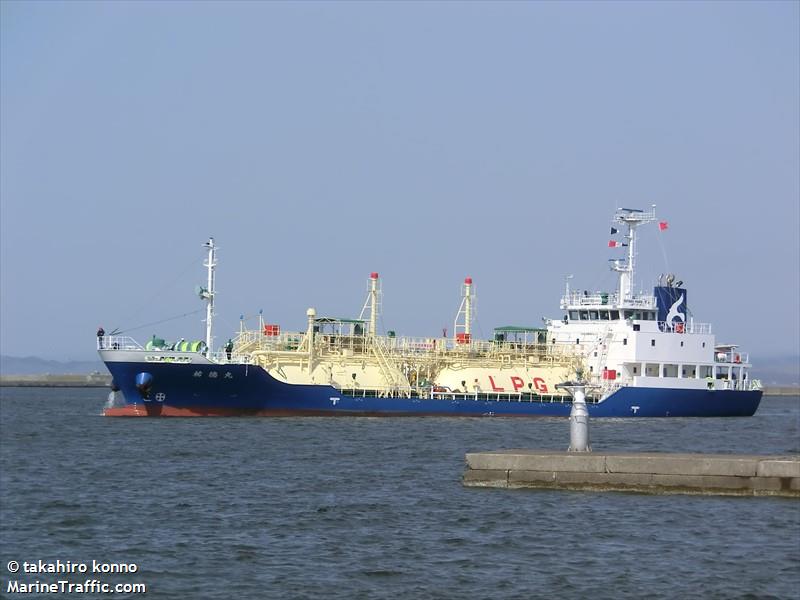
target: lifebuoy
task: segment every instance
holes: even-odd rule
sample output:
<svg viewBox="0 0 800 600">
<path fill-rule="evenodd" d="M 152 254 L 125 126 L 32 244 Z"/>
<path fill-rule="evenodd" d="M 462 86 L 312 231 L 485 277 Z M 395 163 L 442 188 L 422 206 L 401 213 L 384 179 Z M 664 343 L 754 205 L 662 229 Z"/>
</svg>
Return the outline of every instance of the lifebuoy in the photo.
<svg viewBox="0 0 800 600">
<path fill-rule="evenodd" d="M 675 324 L 675 332 L 678 333 L 684 333 L 684 330 L 685 328 L 683 323 L 679 323 Z"/>
</svg>

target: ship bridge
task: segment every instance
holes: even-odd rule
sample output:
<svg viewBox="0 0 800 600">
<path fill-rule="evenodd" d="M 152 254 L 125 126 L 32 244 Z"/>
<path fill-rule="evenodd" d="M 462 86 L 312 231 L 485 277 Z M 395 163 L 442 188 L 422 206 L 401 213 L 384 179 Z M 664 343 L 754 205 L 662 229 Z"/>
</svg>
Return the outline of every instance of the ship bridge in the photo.
<svg viewBox="0 0 800 600">
<path fill-rule="evenodd" d="M 571 321 L 614 321 L 622 319 L 645 320 L 656 320 L 657 314 L 657 301 L 654 295 L 638 295 L 627 298 L 624 302 L 620 302 L 618 293 L 592 292 L 585 291 L 568 293 L 562 297 L 560 307 L 566 311 L 565 318 Z"/>
</svg>

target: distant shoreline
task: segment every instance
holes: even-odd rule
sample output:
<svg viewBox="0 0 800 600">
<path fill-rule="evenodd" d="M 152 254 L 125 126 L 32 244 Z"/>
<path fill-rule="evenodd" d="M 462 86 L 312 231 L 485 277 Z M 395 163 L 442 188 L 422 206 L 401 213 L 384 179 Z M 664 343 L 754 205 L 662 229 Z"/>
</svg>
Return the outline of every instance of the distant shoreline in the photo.
<svg viewBox="0 0 800 600">
<path fill-rule="evenodd" d="M 0 387 L 18 387 L 73 388 L 86 388 L 109 387 L 111 383 L 111 375 L 95 373 L 87 375 L 83 374 L 68 374 L 20 375 L 0 375 Z M 800 387 L 788 386 L 764 386 L 764 396 L 800 396 Z"/>
</svg>

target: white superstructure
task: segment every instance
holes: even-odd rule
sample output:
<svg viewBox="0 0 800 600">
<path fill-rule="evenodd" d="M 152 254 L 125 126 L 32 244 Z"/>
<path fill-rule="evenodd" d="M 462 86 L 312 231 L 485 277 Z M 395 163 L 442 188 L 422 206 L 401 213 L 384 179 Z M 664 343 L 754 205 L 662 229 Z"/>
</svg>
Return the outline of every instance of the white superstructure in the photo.
<svg viewBox="0 0 800 600">
<path fill-rule="evenodd" d="M 605 397 L 622 386 L 693 389 L 749 389 L 758 383 L 748 380 L 749 356 L 738 351 L 736 345 L 717 345 L 709 323 L 696 323 L 687 310 L 686 291 L 673 275 L 669 275 L 655 287 L 652 294 L 634 293 L 636 231 L 639 226 L 656 221 L 654 205 L 648 212 L 632 209 L 618 209 L 614 217 L 613 225 L 625 228 L 622 232 L 612 226 L 612 235 L 619 232 L 624 242 L 609 241 L 609 247 L 627 247 L 627 259 L 614 259 L 609 267 L 619 275 L 618 287 L 615 292 L 583 291 L 570 291 L 569 286 L 560 304 L 565 313 L 561 321 L 552 320 L 547 322 L 550 341 L 557 346 L 568 347 L 583 357 L 588 371 L 583 377 L 602 388 Z"/>
</svg>

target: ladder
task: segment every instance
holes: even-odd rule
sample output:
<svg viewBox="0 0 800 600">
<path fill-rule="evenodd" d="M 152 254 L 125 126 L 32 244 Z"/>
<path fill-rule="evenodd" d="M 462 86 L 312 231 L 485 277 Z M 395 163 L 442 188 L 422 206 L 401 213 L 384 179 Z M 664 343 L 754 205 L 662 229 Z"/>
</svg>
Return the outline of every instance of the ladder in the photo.
<svg viewBox="0 0 800 600">
<path fill-rule="evenodd" d="M 597 365 L 599 370 L 603 367 L 607 358 L 610 344 L 613 338 L 613 333 L 610 325 L 608 325 L 603 332 L 599 335 L 597 340 L 593 346 L 589 350 L 586 357 L 590 362 L 593 357 L 590 356 L 594 351 L 599 349 L 597 359 L 598 357 Z M 601 373 L 599 372 L 594 374 L 594 378 L 601 378 Z"/>
<path fill-rule="evenodd" d="M 371 348 L 376 359 L 382 375 L 386 383 L 390 390 L 398 390 L 399 388 L 410 389 L 410 384 L 405 376 L 399 373 L 392 367 L 381 339 L 374 336 L 369 339 L 371 339 Z"/>
</svg>

